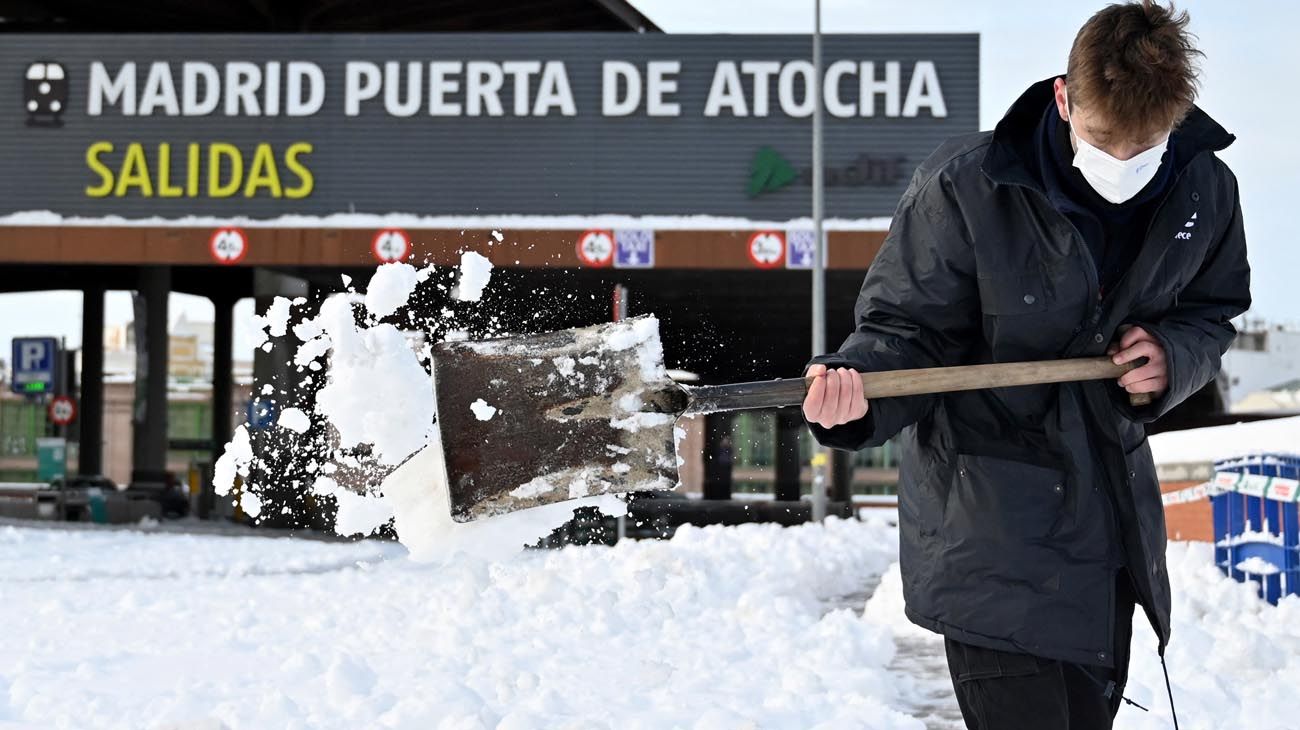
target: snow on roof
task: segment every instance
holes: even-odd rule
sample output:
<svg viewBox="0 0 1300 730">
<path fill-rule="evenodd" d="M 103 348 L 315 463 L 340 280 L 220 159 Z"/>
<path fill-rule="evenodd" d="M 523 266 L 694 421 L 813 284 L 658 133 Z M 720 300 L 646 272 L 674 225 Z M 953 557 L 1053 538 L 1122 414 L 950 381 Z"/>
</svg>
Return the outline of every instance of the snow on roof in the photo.
<svg viewBox="0 0 1300 730">
<path fill-rule="evenodd" d="M 125 218 L 118 216 L 89 217 L 65 216 L 49 211 L 26 211 L 0 216 L 0 226 L 79 226 L 212 227 L 236 225 L 252 228 L 368 228 L 401 227 L 416 229 L 486 229 L 519 230 L 540 229 L 583 230 L 595 228 L 646 228 L 662 230 L 812 229 L 812 219 L 807 217 L 780 221 L 704 215 L 671 216 L 593 215 L 544 216 L 540 215 L 451 215 L 429 216 L 400 213 L 377 214 L 341 213 L 322 216 L 286 215 L 268 219 L 257 219 L 240 216 L 204 216 Z M 888 231 L 890 216 L 856 219 L 826 219 L 824 225 L 826 231 Z"/>
<path fill-rule="evenodd" d="M 1150 446 L 1157 465 L 1204 462 L 1254 455 L 1287 455 L 1300 456 L 1300 416 L 1296 416 L 1180 431 L 1165 432 L 1150 437 Z"/>
</svg>

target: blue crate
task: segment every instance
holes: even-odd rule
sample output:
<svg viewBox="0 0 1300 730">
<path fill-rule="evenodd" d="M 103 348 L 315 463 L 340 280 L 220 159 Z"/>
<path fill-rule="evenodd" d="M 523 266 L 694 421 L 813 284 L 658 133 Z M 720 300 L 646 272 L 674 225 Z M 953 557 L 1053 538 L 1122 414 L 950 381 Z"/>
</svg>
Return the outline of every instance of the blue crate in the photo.
<svg viewBox="0 0 1300 730">
<path fill-rule="evenodd" d="M 1300 510 L 1296 502 L 1287 502 L 1230 491 L 1212 496 L 1216 563 L 1225 574 L 1240 582 L 1251 580 L 1257 584 L 1261 596 L 1275 606 L 1283 595 L 1300 595 Z M 1260 455 L 1247 458 L 1215 461 L 1215 470 L 1295 479 L 1300 478 L 1300 455 Z M 1237 568 L 1246 560 L 1258 566 L 1272 566 L 1265 570 L 1248 572 Z"/>
</svg>

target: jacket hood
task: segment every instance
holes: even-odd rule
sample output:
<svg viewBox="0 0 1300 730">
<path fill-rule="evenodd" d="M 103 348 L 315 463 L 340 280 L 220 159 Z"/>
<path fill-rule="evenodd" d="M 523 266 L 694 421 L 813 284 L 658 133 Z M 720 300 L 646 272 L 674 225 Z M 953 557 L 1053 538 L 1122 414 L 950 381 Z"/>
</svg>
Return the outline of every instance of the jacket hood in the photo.
<svg viewBox="0 0 1300 730">
<path fill-rule="evenodd" d="M 1035 130 L 1046 106 L 1054 97 L 1053 83 L 1056 78 L 1064 78 L 1064 73 L 1034 83 L 1019 96 L 996 126 L 981 168 L 993 182 L 1021 184 L 1041 189 L 1038 176 L 1028 168 L 1025 161 L 1036 159 L 1030 148 L 1035 144 Z M 1199 152 L 1223 150 L 1236 138 L 1197 106 L 1193 105 L 1191 110 L 1173 133 L 1179 138 L 1179 146 L 1189 152 L 1183 156 L 1180 164 L 1188 164 Z"/>
</svg>

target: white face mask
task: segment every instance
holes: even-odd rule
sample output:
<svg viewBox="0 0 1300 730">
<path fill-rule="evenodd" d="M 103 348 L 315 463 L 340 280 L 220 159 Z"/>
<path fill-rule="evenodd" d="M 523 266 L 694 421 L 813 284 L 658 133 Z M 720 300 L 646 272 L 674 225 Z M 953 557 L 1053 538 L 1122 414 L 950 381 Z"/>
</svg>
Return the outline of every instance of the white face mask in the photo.
<svg viewBox="0 0 1300 730">
<path fill-rule="evenodd" d="M 1101 197 L 1116 205 L 1132 198 L 1150 182 L 1157 172 L 1168 143 L 1168 135 L 1157 145 L 1127 160 L 1120 160 L 1090 144 L 1076 133 L 1074 137 L 1077 147 L 1073 162 L 1085 179 Z"/>
</svg>

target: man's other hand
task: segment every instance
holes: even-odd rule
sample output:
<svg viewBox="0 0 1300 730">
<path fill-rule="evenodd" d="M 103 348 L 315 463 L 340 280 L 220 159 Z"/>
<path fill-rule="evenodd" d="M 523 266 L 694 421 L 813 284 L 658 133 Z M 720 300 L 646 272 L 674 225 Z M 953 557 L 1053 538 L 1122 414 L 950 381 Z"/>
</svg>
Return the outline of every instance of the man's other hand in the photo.
<svg viewBox="0 0 1300 730">
<path fill-rule="evenodd" d="M 816 378 L 809 388 L 803 404 L 803 412 L 807 420 L 818 424 L 825 428 L 832 428 L 864 417 L 868 410 L 868 403 L 864 395 L 859 373 L 851 368 L 840 368 L 829 370 L 823 364 L 813 364 L 805 374 Z"/>
<path fill-rule="evenodd" d="M 1107 352 L 1116 364 L 1123 364 L 1145 356 L 1147 363 L 1128 372 L 1117 381 L 1130 393 L 1149 393 L 1156 398 L 1168 388 L 1167 360 L 1164 350 L 1154 336 L 1140 326 L 1127 326 L 1121 329 L 1121 337 L 1118 343 L 1114 343 L 1108 348 Z"/>
</svg>

